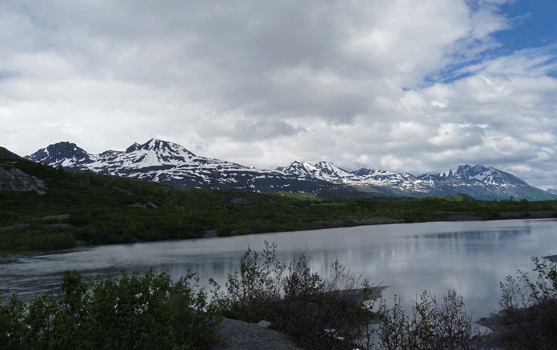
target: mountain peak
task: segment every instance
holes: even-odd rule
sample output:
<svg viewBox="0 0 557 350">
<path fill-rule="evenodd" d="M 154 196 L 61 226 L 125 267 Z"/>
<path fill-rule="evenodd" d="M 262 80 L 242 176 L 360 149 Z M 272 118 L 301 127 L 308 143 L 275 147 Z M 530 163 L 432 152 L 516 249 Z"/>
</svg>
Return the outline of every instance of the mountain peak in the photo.
<svg viewBox="0 0 557 350">
<path fill-rule="evenodd" d="M 125 150 L 125 153 L 130 153 L 135 151 L 141 148 L 141 145 L 139 143 L 135 142 Z"/>
<path fill-rule="evenodd" d="M 497 169 L 491 166 L 477 165 L 471 166 L 467 164 L 437 173 L 430 173 L 419 176 L 420 179 L 428 180 L 435 179 L 458 179 L 466 181 L 477 182 L 487 184 L 508 185 L 506 184 L 515 185 L 526 185 L 525 182 L 510 174 Z"/>
<path fill-rule="evenodd" d="M 259 170 L 220 160 L 196 156 L 180 145 L 159 139 L 153 138 L 142 144 L 134 143 L 127 148 L 125 152 L 109 150 L 99 154 L 89 154 L 75 144 L 68 142 L 60 142 L 44 148 L 25 158 L 47 165 L 74 170 L 89 170 L 101 173 L 165 183 L 175 187 L 194 187 L 216 189 L 245 189 L 255 191 L 309 191 L 315 193 L 332 193 L 350 196 L 382 194 L 395 195 L 443 195 L 459 193 L 466 193 L 478 199 L 500 199 L 509 197 L 535 199 L 553 199 L 555 196 L 531 186 L 512 175 L 488 166 L 465 164 L 442 172 L 425 174 L 417 178 L 411 174 L 361 168 L 355 171 L 349 172 L 328 161 L 320 161 L 314 165 L 303 161 L 294 161 L 289 166 L 278 171 Z"/>
<path fill-rule="evenodd" d="M 39 150 L 33 154 L 25 157 L 26 159 L 45 164 L 47 163 L 55 167 L 57 166 L 70 167 L 77 163 L 91 163 L 92 160 L 89 154 L 74 143 L 65 141 L 52 144 L 45 148 Z"/>
<path fill-rule="evenodd" d="M 321 170 L 324 173 L 331 176 L 342 177 L 348 177 L 353 176 L 353 174 L 335 165 L 334 163 L 325 161 L 321 161 L 315 164 L 316 168 Z"/>
<path fill-rule="evenodd" d="M 313 174 L 319 170 L 309 163 L 295 160 L 290 165 L 283 169 L 283 172 L 299 176 L 309 177 L 313 177 Z"/>
<path fill-rule="evenodd" d="M 167 165 L 178 165 L 188 163 L 192 158 L 196 157 L 194 154 L 178 144 L 162 140 L 152 138 L 144 144 L 134 143 L 127 148 L 125 152 L 125 162 L 135 164 L 134 167 L 145 167 Z"/>
<path fill-rule="evenodd" d="M 182 146 L 168 141 L 153 138 L 141 145 L 134 143 L 131 147 L 135 146 L 138 149 L 151 151 L 162 152 L 167 152 L 178 155 L 178 154 L 182 155 L 186 154 L 190 157 L 196 156 L 194 154 Z"/>
</svg>

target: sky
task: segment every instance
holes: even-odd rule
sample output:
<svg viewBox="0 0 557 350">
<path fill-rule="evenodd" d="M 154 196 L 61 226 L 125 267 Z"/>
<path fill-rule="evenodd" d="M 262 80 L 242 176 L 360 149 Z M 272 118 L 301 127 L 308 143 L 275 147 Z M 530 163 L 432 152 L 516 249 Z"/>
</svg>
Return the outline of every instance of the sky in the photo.
<svg viewBox="0 0 557 350">
<path fill-rule="evenodd" d="M 311 162 L 329 161 L 348 171 L 364 168 L 419 174 L 448 169 L 464 164 L 494 166 L 541 188 L 557 188 L 557 2 L 489 0 L 194 0 L 80 0 L 4 0 L 0 2 L 0 145 L 22 156 L 59 141 L 71 141 L 90 153 L 126 149 L 130 144 L 156 138 L 178 143 L 197 155 L 268 169 L 286 166 L 295 160 Z"/>
</svg>

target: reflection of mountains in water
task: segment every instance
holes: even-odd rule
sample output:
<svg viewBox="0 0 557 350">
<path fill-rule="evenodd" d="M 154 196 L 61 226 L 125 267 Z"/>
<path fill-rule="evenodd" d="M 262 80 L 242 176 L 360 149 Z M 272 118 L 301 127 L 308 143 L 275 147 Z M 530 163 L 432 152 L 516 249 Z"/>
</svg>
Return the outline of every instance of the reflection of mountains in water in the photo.
<svg viewBox="0 0 557 350">
<path fill-rule="evenodd" d="M 515 239 L 519 236 L 524 235 L 530 235 L 530 229 L 528 228 L 517 230 L 506 230 L 484 231 L 475 231 L 457 232 L 449 233 L 429 234 L 421 236 L 414 236 L 414 238 L 440 239 L 445 240 L 466 240 L 475 241 L 479 240 L 484 241 L 495 241 Z"/>
</svg>

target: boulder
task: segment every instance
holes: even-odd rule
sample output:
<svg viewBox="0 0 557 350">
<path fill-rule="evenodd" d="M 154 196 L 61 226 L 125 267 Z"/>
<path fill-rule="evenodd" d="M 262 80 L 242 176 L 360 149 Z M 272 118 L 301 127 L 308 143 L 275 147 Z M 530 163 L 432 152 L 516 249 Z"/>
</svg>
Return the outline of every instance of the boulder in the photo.
<svg viewBox="0 0 557 350">
<path fill-rule="evenodd" d="M 0 191 L 35 191 L 39 194 L 45 194 L 48 188 L 45 181 L 33 176 L 27 174 L 21 170 L 17 168 L 10 168 L 7 170 L 0 166 Z"/>
</svg>

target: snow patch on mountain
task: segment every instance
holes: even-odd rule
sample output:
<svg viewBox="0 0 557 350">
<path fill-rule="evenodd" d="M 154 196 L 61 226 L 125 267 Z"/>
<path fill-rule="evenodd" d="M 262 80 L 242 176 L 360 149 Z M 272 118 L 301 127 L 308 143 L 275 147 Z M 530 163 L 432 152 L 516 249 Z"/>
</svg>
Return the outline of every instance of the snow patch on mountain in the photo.
<svg viewBox="0 0 557 350">
<path fill-rule="evenodd" d="M 152 139 L 143 144 L 134 143 L 124 151 L 109 150 L 98 154 L 90 154 L 73 143 L 60 142 L 39 150 L 26 158 L 44 164 L 56 167 L 61 166 L 69 170 L 90 170 L 94 172 L 163 183 L 180 188 L 240 189 L 260 191 L 279 191 L 323 193 L 346 196 L 359 196 L 371 193 L 380 193 L 392 195 L 443 195 L 459 193 L 466 193 L 476 198 L 485 199 L 500 199 L 510 197 L 536 199 L 552 199 L 556 197 L 533 187 L 512 175 L 498 170 L 492 167 L 463 165 L 443 171 L 424 174 L 417 177 L 412 174 L 362 168 L 355 171 L 347 171 L 330 162 L 323 161 L 313 164 L 301 161 L 295 161 L 286 167 L 275 170 L 262 170 L 230 162 L 198 156 L 178 144 L 156 139 Z"/>
<path fill-rule="evenodd" d="M 333 183 L 359 187 L 366 186 L 383 187 L 395 192 L 424 193 L 429 190 L 429 182 L 418 179 L 410 174 L 400 174 L 382 170 L 373 170 L 362 168 L 355 171 L 349 172 L 341 168 L 330 162 L 321 161 L 313 165 L 306 162 L 295 161 L 283 170 L 286 173 L 306 177 L 311 177 Z"/>
<path fill-rule="evenodd" d="M 557 195 L 557 189 L 547 189 L 546 192 L 551 194 L 553 195 Z"/>
</svg>

